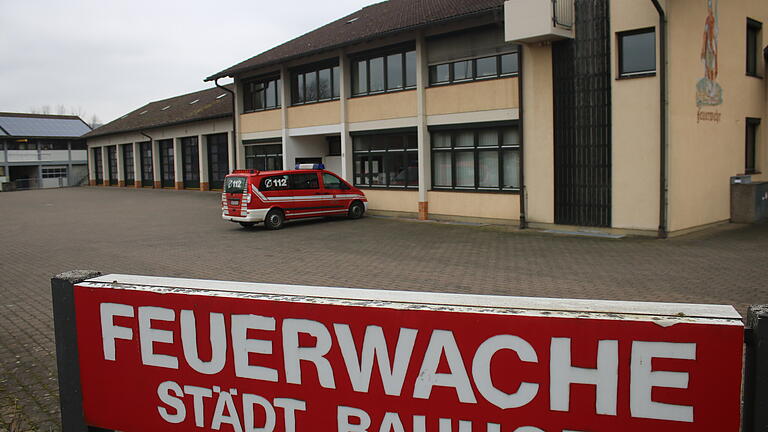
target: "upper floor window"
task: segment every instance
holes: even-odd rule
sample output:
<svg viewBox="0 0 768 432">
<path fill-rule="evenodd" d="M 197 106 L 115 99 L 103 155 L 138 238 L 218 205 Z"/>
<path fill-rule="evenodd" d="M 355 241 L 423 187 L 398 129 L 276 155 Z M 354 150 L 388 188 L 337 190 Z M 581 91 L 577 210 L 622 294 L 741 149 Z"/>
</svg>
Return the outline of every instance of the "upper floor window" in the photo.
<svg viewBox="0 0 768 432">
<path fill-rule="evenodd" d="M 292 73 L 292 105 L 302 104 L 333 100 L 339 98 L 340 90 L 340 69 L 338 65 L 329 64 L 324 65 L 312 66 Z"/>
<path fill-rule="evenodd" d="M 352 95 L 357 96 L 411 89 L 416 87 L 416 52 L 409 48 L 402 48 L 352 61 Z"/>
<path fill-rule="evenodd" d="M 654 75 L 656 71 L 656 55 L 655 28 L 648 28 L 618 33 L 619 69 L 619 78 L 625 78 L 640 77 Z"/>
<path fill-rule="evenodd" d="M 759 76 L 759 64 L 762 36 L 761 38 L 762 27 L 762 23 L 758 21 L 747 18 L 746 63 L 746 73 L 750 76 Z"/>
<path fill-rule="evenodd" d="M 746 121 L 745 158 L 745 173 L 749 174 L 753 174 L 757 173 L 757 161 L 759 129 L 761 121 L 759 118 L 747 118 Z"/>
<path fill-rule="evenodd" d="M 243 82 L 243 106 L 245 112 L 259 111 L 269 109 L 273 109 L 281 107 L 280 90 L 281 79 L 275 77 L 263 79 L 265 78 L 246 81 Z"/>
<path fill-rule="evenodd" d="M 518 72 L 518 58 L 517 53 L 510 53 L 498 55 L 458 61 L 430 66 L 429 71 L 430 81 L 430 85 L 434 85 L 454 83 L 516 75 Z"/>
</svg>

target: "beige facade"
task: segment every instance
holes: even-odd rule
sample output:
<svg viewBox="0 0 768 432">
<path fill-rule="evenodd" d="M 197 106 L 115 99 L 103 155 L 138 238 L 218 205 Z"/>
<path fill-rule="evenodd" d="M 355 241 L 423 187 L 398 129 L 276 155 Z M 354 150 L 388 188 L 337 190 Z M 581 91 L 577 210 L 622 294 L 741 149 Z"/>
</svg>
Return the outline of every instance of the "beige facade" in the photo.
<svg viewBox="0 0 768 432">
<path fill-rule="evenodd" d="M 477 17 L 354 44 L 332 53 L 318 54 L 279 65 L 283 85 L 282 108 L 254 113 L 238 113 L 238 155 L 245 155 L 243 140 L 279 138 L 286 167 L 301 158 L 319 158 L 353 183 L 358 169 L 354 144 L 359 136 L 407 131 L 416 135 L 418 146 L 407 151 L 418 152 L 419 185 L 411 188 L 366 188 L 372 210 L 446 218 L 472 218 L 500 223 L 516 223 L 523 217 L 534 226 L 554 226 L 557 221 L 556 103 L 554 47 L 558 40 L 579 35 L 578 18 L 570 29 L 552 25 L 551 8 L 528 0 L 508 0 L 505 16 Z M 716 10 L 718 73 L 715 81 L 722 89 L 722 104 L 697 104 L 697 92 L 706 69 L 702 57 L 705 23 L 709 12 L 707 0 L 661 0 L 668 22 L 667 58 L 663 59 L 658 14 L 651 0 L 607 0 L 609 7 L 610 82 L 609 115 L 610 136 L 609 225 L 602 228 L 655 235 L 662 224 L 672 234 L 730 219 L 730 177 L 745 173 L 745 119 L 760 118 L 755 180 L 768 180 L 768 131 L 766 79 L 745 75 L 746 27 L 747 18 L 768 24 L 768 4 L 763 0 L 712 0 Z M 519 163 L 519 183 L 492 193 L 482 190 L 481 170 L 496 169 L 483 158 L 481 145 L 476 143 L 473 173 L 475 177 L 475 190 L 443 189 L 436 182 L 454 181 L 470 167 L 458 151 L 452 154 L 453 178 L 445 180 L 440 163 L 447 163 L 434 136 L 441 130 L 467 130 L 479 137 L 480 129 L 494 127 L 523 129 L 519 161 L 506 158 L 502 170 Z M 353 95 L 352 63 L 363 55 L 407 43 L 415 50 L 418 82 L 410 89 L 369 95 Z M 315 61 L 339 66 L 340 97 L 330 101 L 291 106 L 293 70 L 302 70 Z M 462 81 L 452 71 L 451 82 L 432 82 L 438 66 L 520 51 L 521 68 L 516 73 Z M 655 39 L 655 71 L 635 76 L 620 76 L 620 35 L 642 29 L 652 29 Z M 667 83 L 666 150 L 662 150 L 661 66 L 666 62 L 668 67 Z M 477 47 L 506 26 L 508 40 L 495 40 L 492 51 L 474 52 L 467 46 Z M 271 63 L 262 70 L 251 70 L 235 81 L 274 74 L 277 66 Z M 332 154 L 327 144 L 338 137 L 340 154 Z M 758 63 L 759 75 L 765 76 L 765 62 L 760 55 Z M 765 30 L 758 41 L 760 50 L 768 44 Z M 662 180 L 667 184 L 667 199 L 662 203 Z M 238 157 L 239 168 L 245 168 L 245 157 Z M 498 183 L 507 174 L 497 172 Z M 662 167 L 662 151 L 668 162 Z M 445 48 L 455 44 L 455 52 Z"/>
</svg>

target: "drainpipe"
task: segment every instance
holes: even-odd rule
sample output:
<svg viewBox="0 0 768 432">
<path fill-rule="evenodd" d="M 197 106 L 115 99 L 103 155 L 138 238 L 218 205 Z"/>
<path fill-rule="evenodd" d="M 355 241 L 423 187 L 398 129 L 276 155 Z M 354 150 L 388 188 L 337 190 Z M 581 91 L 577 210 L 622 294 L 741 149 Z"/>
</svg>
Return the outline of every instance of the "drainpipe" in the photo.
<svg viewBox="0 0 768 432">
<path fill-rule="evenodd" d="M 520 206 L 519 229 L 527 229 L 526 210 L 526 206 L 525 169 L 525 160 L 524 153 L 526 144 L 524 138 L 524 92 L 523 79 L 524 75 L 523 70 L 523 44 L 518 44 L 518 78 L 519 112 L 518 117 L 520 144 L 519 156 L 520 175 Z"/>
<path fill-rule="evenodd" d="M 237 104 L 236 106 L 235 92 L 219 84 L 218 81 L 221 78 L 216 78 L 214 81 L 215 86 L 231 94 L 232 98 L 232 118 L 233 136 L 233 140 L 235 140 L 234 147 L 234 155 L 235 167 L 238 167 L 237 161 L 238 145 L 239 147 L 236 125 L 236 117 L 238 114 L 236 111 Z"/>
<path fill-rule="evenodd" d="M 660 91 L 660 208 L 659 217 L 658 238 L 667 238 L 668 234 L 668 178 L 667 155 L 668 150 L 667 129 L 668 120 L 667 89 L 667 18 L 665 13 L 658 0 L 651 0 L 659 15 L 659 29 L 660 37 L 659 41 L 660 49 L 660 65 L 659 69 Z"/>
</svg>

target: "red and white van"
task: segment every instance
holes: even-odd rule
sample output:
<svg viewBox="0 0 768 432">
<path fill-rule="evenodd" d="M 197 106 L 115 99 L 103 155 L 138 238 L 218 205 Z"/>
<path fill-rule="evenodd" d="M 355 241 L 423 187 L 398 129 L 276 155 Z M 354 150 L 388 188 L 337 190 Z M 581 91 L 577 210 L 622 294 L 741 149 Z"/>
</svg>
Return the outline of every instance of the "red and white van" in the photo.
<svg viewBox="0 0 768 432">
<path fill-rule="evenodd" d="M 325 170 L 322 164 L 297 165 L 297 170 L 270 171 L 236 170 L 225 177 L 222 199 L 222 218 L 232 222 L 236 222 L 245 227 L 251 227 L 255 224 L 263 222 L 267 229 L 280 229 L 286 220 L 303 218 L 345 215 L 353 219 L 361 218 L 367 209 L 368 203 L 364 193 L 335 174 Z"/>
</svg>

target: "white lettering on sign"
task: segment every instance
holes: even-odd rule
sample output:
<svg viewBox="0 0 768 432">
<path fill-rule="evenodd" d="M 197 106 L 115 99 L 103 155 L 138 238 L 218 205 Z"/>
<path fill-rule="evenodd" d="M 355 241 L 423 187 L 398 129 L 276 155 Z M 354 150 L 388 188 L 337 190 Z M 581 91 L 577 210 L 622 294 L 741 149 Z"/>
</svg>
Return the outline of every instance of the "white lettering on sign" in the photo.
<svg viewBox="0 0 768 432">
<path fill-rule="evenodd" d="M 552 338 L 550 356 L 550 406 L 553 411 L 569 411 L 570 395 L 570 384 L 591 384 L 596 386 L 596 413 L 607 415 L 616 415 L 618 387 L 618 341 L 612 340 L 599 341 L 597 357 L 597 369 L 591 369 L 571 366 L 571 338 Z"/>
<path fill-rule="evenodd" d="M 693 422 L 693 407 L 667 404 L 652 401 L 651 396 L 653 387 L 660 387 L 684 389 L 688 387 L 689 376 L 686 372 L 652 371 L 652 358 L 661 358 L 694 360 L 696 356 L 696 346 L 692 343 L 678 343 L 634 341 L 632 346 L 630 396 L 630 409 L 633 417 L 676 421 L 683 422 Z"/>
<path fill-rule="evenodd" d="M 211 388 L 186 385 L 182 386 L 172 381 L 167 381 L 160 384 L 157 389 L 157 394 L 161 404 L 157 409 L 161 417 L 169 423 L 176 424 L 184 422 L 187 418 L 188 413 L 193 412 L 195 426 L 202 428 L 209 427 L 214 430 L 220 430 L 225 423 L 235 431 L 244 432 L 273 432 L 278 424 L 278 419 L 282 419 L 282 429 L 286 432 L 296 432 L 296 413 L 307 409 L 305 401 L 288 398 L 276 398 L 271 401 L 260 395 L 245 393 L 240 396 L 237 389 L 222 390 L 218 385 Z M 212 412 L 210 404 L 207 408 L 203 400 L 207 398 L 216 400 Z M 265 418 L 263 424 L 255 424 L 257 417 Z M 281 408 L 283 412 L 282 418 L 277 415 L 275 408 Z M 186 396 L 191 396 L 191 409 L 187 409 L 190 399 Z M 256 416 L 257 409 L 264 416 Z"/>
<path fill-rule="evenodd" d="M 381 326 L 368 326 L 364 337 L 361 358 L 358 358 L 357 350 L 348 324 L 334 324 L 334 328 L 350 379 L 354 390 L 359 392 L 368 393 L 373 366 L 373 361 L 375 356 L 385 393 L 392 396 L 400 396 L 417 335 L 417 330 L 401 328 L 400 333 L 395 351 L 394 364 L 390 366 L 389 350 Z"/>
<path fill-rule="evenodd" d="M 114 325 L 114 317 L 119 317 L 134 318 L 134 310 L 132 306 L 112 303 L 102 303 L 100 306 L 100 314 L 103 345 L 103 351 L 105 360 L 116 361 L 116 350 L 115 343 L 116 339 L 128 340 L 132 340 L 133 336 L 133 329 Z"/>
<path fill-rule="evenodd" d="M 459 402 L 478 404 L 476 392 L 487 402 L 503 410 L 525 407 L 539 396 L 541 385 L 521 377 L 519 386 L 513 392 L 491 373 L 492 358 L 504 350 L 513 353 L 524 363 L 538 364 L 541 354 L 528 341 L 516 335 L 504 334 L 488 337 L 472 352 L 461 352 L 453 331 L 432 330 L 421 359 L 414 358 L 417 339 L 426 335 L 410 328 L 400 328 L 396 341 L 388 343 L 381 326 L 368 325 L 361 339 L 356 341 L 349 324 L 333 323 L 333 335 L 322 322 L 305 319 L 283 319 L 249 314 L 232 315 L 228 321 L 223 314 L 214 312 L 198 317 L 190 310 L 181 310 L 178 316 L 173 309 L 147 306 L 136 307 L 117 303 L 103 303 L 99 306 L 103 358 L 115 362 L 121 351 L 135 350 L 126 341 L 137 341 L 143 365 L 179 370 L 180 359 L 197 372 L 208 375 L 220 373 L 231 360 L 236 377 L 277 383 L 280 378 L 291 384 L 304 384 L 301 366 L 310 365 L 316 369 L 320 387 L 336 389 L 336 373 L 346 373 L 354 391 L 368 394 L 376 368 L 385 394 L 393 397 L 411 393 L 415 399 L 430 399 L 435 386 L 453 390 Z M 549 349 L 549 403 L 551 411 L 571 412 L 571 385 L 590 385 L 596 387 L 595 413 L 617 416 L 620 343 L 615 340 L 598 340 L 593 365 L 575 365 L 571 356 L 573 341 L 569 338 L 551 337 Z M 653 387 L 688 389 L 689 372 L 652 370 L 652 361 L 656 358 L 696 360 L 696 343 L 683 343 L 632 341 L 629 362 L 629 407 L 632 418 L 694 422 L 693 406 L 667 404 L 652 400 Z M 250 414 L 235 413 L 237 390 L 223 391 L 217 387 L 181 386 L 166 380 L 157 389 L 162 406 L 157 410 L 168 423 L 184 421 L 188 413 L 194 413 L 195 425 L 247 425 Z M 342 407 L 338 413 L 341 430 L 366 430 L 366 412 L 353 407 Z M 288 398 L 278 398 L 271 401 L 272 407 L 283 408 L 286 431 L 293 430 L 295 412 L 306 410 L 306 402 Z M 251 363 L 251 354 L 273 356 L 273 338 L 281 338 L 283 372 Z M 406 423 L 394 413 L 383 417 L 384 430 L 399 430 Z M 270 412 L 263 397 L 249 397 L 242 401 L 250 408 Z M 200 359 L 198 340 L 211 340 L 211 359 Z M 182 354 L 178 357 L 160 353 L 180 340 Z M 327 355 L 336 344 L 344 364 L 332 364 Z M 196 319 L 208 319 L 210 332 L 200 338 Z M 409 372 L 417 375 L 412 389 L 403 389 Z M 206 402 L 217 407 L 209 417 L 202 417 Z M 413 430 L 419 432 L 422 416 L 413 416 Z M 247 337 L 252 330 L 266 333 L 261 338 Z M 437 372 L 443 357 L 449 372 Z M 497 432 L 496 423 L 488 423 L 488 432 Z M 465 359 L 471 359 L 471 375 L 465 368 Z M 315 343 L 302 345 L 303 336 Z M 227 356 L 229 340 L 233 356 Z M 265 426 L 254 425 L 248 432 Z"/>
</svg>

